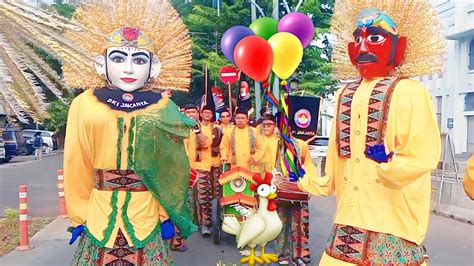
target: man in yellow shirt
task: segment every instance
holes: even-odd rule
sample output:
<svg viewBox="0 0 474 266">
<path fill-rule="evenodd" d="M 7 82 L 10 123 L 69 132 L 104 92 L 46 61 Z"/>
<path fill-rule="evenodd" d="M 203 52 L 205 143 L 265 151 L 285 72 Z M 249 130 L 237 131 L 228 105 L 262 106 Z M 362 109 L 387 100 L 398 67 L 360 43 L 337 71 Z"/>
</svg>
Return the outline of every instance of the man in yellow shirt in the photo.
<svg viewBox="0 0 474 266">
<path fill-rule="evenodd" d="M 260 135 L 256 134 L 253 128 L 248 125 L 248 115 L 246 110 L 240 108 L 236 110 L 235 119 L 235 126 L 230 131 L 226 131 L 221 142 L 221 157 L 223 164 L 228 162 L 233 167 L 242 167 L 251 171 L 258 171 L 257 162 L 263 157 L 263 143 Z"/>
<path fill-rule="evenodd" d="M 463 182 L 464 189 L 467 195 L 473 200 L 474 200 L 474 156 L 471 156 L 469 160 L 467 161 L 466 172 Z"/>
<path fill-rule="evenodd" d="M 442 29 L 421 36 L 407 25 L 398 27 L 393 18 L 408 16 L 415 21 L 417 16 L 429 19 L 422 24 L 431 27 L 439 25 L 435 12 L 427 1 L 409 1 L 399 7 L 395 1 L 384 2 L 384 9 L 393 12 L 388 15 L 374 8 L 364 8 L 371 3 L 376 7 L 378 2 L 369 2 L 352 6 L 335 6 L 333 21 L 334 30 L 341 38 L 351 41 L 348 45 L 350 60 L 357 68 L 362 78 L 347 85 L 336 93 L 337 106 L 329 143 L 325 177 L 305 175 L 298 183 L 301 188 L 313 194 L 327 196 L 336 193 L 337 207 L 332 231 L 320 265 L 420 265 L 424 263 L 422 243 L 426 235 L 430 212 L 431 170 L 436 168 L 440 153 L 440 136 L 429 94 L 418 81 L 398 78 L 397 73 L 403 73 L 407 76 L 430 72 L 442 66 L 442 62 L 432 58 L 417 58 L 415 48 L 420 47 L 430 47 L 435 54 L 437 46 L 428 44 L 443 44 Z M 346 43 L 336 48 L 341 54 L 336 54 L 336 73 L 352 74 L 348 65 L 344 63 L 342 50 Z M 404 58 L 417 61 L 417 68 L 410 68 L 412 62 L 403 61 Z M 407 38 L 412 44 L 407 48 Z M 409 9 L 416 3 L 417 9 Z"/>
<path fill-rule="evenodd" d="M 194 202 L 197 210 L 198 221 L 201 228 L 201 234 L 206 237 L 210 237 L 210 231 L 209 227 L 212 226 L 212 208 L 213 191 L 214 187 L 211 181 L 211 172 L 212 161 L 211 146 L 213 138 L 212 131 L 214 127 L 212 123 L 213 111 L 210 107 L 204 106 L 200 113 L 201 113 L 201 117 L 200 130 L 193 132 L 190 136 L 188 144 L 188 150 L 191 167 L 198 171 L 198 178 L 196 186 Z"/>
</svg>

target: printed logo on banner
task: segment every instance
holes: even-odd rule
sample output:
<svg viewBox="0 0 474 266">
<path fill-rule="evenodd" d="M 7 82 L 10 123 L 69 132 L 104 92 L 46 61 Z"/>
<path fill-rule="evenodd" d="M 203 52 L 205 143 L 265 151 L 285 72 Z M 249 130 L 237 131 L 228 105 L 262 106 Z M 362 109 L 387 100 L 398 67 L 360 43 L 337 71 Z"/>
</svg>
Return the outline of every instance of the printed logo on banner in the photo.
<svg viewBox="0 0 474 266">
<path fill-rule="evenodd" d="M 311 112 L 306 109 L 300 109 L 295 113 L 294 120 L 297 126 L 301 128 L 307 128 L 311 123 Z"/>
</svg>

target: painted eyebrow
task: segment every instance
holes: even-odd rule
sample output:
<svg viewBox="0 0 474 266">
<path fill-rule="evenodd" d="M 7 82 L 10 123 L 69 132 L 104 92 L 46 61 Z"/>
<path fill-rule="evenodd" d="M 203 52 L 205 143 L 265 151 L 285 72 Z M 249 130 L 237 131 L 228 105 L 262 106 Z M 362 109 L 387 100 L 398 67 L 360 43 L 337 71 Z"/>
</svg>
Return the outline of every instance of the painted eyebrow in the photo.
<svg viewBox="0 0 474 266">
<path fill-rule="evenodd" d="M 378 35 L 382 35 L 382 34 L 386 35 L 390 33 L 384 29 L 383 29 L 379 27 L 368 27 L 368 29 L 367 29 L 369 34 Z"/>
<path fill-rule="evenodd" d="M 357 36 L 357 37 L 361 35 L 361 30 L 362 29 L 358 28 L 353 32 L 353 36 Z"/>
<path fill-rule="evenodd" d="M 116 53 L 120 54 L 124 56 L 128 56 L 128 54 L 124 52 L 117 50 L 112 51 L 109 55 L 109 57 Z"/>
<path fill-rule="evenodd" d="M 147 57 L 148 59 L 149 57 L 149 55 L 143 52 L 139 52 L 132 54 L 132 57 L 141 56 L 142 55 Z"/>
</svg>

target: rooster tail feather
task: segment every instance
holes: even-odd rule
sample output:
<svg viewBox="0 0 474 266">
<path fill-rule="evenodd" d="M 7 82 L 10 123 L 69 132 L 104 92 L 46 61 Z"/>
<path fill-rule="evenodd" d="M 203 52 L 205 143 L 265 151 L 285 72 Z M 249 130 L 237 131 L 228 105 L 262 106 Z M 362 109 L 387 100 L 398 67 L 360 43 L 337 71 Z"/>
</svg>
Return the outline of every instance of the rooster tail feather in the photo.
<svg viewBox="0 0 474 266">
<path fill-rule="evenodd" d="M 241 230 L 241 226 L 236 217 L 224 217 L 222 228 L 223 231 L 230 234 L 234 235 L 239 236 Z"/>
</svg>

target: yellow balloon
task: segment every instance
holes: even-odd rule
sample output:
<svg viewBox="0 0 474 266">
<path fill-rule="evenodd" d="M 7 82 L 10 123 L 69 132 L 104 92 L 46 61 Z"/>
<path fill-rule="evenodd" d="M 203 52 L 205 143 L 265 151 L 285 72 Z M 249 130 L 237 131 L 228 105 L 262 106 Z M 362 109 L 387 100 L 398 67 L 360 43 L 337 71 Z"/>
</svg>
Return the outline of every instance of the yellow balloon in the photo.
<svg viewBox="0 0 474 266">
<path fill-rule="evenodd" d="M 280 32 L 273 35 L 268 41 L 273 51 L 273 63 L 272 70 L 280 79 L 285 80 L 289 78 L 294 72 L 302 61 L 303 53 L 303 47 L 299 39 L 294 35 L 290 33 L 286 32 Z"/>
</svg>

